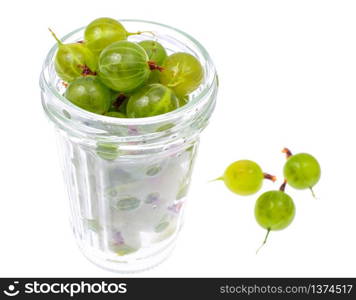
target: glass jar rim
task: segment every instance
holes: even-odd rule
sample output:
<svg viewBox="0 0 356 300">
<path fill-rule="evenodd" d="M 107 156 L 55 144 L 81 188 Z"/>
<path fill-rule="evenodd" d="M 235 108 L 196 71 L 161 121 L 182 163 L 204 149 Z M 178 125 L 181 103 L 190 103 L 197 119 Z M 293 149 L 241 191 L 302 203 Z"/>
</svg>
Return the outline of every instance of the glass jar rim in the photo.
<svg viewBox="0 0 356 300">
<path fill-rule="evenodd" d="M 165 122 L 169 122 L 173 118 L 181 116 L 195 109 L 199 104 L 216 84 L 217 78 L 215 67 L 209 54 L 206 50 L 195 38 L 184 32 L 171 26 L 152 21 L 133 19 L 119 19 L 118 21 L 125 23 L 137 22 L 150 24 L 165 28 L 176 32 L 194 44 L 199 51 L 199 54 L 206 60 L 201 64 L 209 66 L 208 70 L 210 74 L 205 74 L 205 77 L 201 91 L 192 97 L 187 104 L 173 111 L 160 115 L 142 118 L 120 118 L 110 117 L 93 113 L 80 108 L 72 103 L 63 96 L 59 92 L 55 85 L 46 76 L 46 71 L 49 71 L 49 66 L 53 63 L 53 59 L 58 47 L 57 43 L 51 48 L 46 57 L 42 70 L 40 78 L 40 85 L 50 91 L 55 97 L 59 99 L 64 108 L 72 112 L 75 112 L 83 118 L 93 121 L 109 123 L 116 125 L 135 125 L 139 126 Z M 61 40 L 64 41 L 84 29 L 86 27 L 81 27 L 65 35 Z"/>
</svg>

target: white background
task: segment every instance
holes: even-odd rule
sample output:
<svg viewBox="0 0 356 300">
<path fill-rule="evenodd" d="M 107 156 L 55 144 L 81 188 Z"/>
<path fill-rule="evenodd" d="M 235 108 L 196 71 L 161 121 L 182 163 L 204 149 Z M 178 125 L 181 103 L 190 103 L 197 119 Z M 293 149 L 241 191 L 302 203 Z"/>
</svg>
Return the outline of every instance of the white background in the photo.
<svg viewBox="0 0 356 300">
<path fill-rule="evenodd" d="M 168 24 L 190 33 L 208 49 L 216 65 L 221 80 L 217 108 L 209 126 L 203 134 L 188 205 L 185 225 L 173 255 L 157 268 L 134 276 L 350 276 L 356 276 L 356 191 L 355 103 L 356 99 L 356 2 L 335 0 L 261 1 L 132 1 L 62 1 L 5 1 L 0 8 L 0 49 L 1 140 L 0 253 L 0 276 L 116 276 L 89 263 L 78 250 L 69 226 L 66 194 L 57 157 L 54 133 L 42 110 L 38 82 L 42 61 L 54 42 L 46 27 L 52 27 L 60 36 L 101 16 L 146 19 Z M 246 158 L 258 161 L 264 170 L 276 174 L 279 178 L 278 186 L 265 181 L 264 190 L 277 188 L 282 179 L 284 157 L 280 151 L 285 145 L 295 152 L 309 152 L 318 158 L 322 167 L 322 179 L 315 189 L 319 200 L 313 199 L 308 191 L 286 190 L 294 198 L 297 209 L 296 218 L 290 227 L 283 231 L 271 233 L 267 246 L 256 256 L 255 252 L 266 232 L 256 224 L 253 213 L 256 196 L 242 198 L 230 193 L 221 182 L 207 184 L 208 180 L 219 176 L 227 165 L 235 160 Z"/>
</svg>

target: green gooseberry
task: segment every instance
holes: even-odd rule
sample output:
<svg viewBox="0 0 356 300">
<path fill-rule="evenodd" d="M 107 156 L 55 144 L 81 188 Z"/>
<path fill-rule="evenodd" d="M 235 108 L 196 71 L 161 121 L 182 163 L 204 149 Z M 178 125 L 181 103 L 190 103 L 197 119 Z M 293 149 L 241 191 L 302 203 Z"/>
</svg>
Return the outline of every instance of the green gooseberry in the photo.
<svg viewBox="0 0 356 300">
<path fill-rule="evenodd" d="M 134 93 L 133 93 L 128 102 L 126 110 L 127 110 L 127 116 L 130 118 L 137 118 L 148 117 L 163 114 L 174 110 L 179 107 L 179 100 L 171 89 L 161 84 L 151 84 L 143 87 Z"/>
<path fill-rule="evenodd" d="M 139 45 L 135 43 L 127 41 L 118 41 L 106 47 L 99 56 L 99 76 L 105 85 L 106 85 L 113 90 L 124 93 L 132 91 L 144 84 L 147 80 L 152 70 L 161 68 L 149 61 L 148 57 L 144 49 Z"/>
<path fill-rule="evenodd" d="M 64 94 L 65 97 L 74 104 L 81 108 L 94 113 L 100 114 L 104 114 L 109 110 L 111 102 L 111 95 L 109 89 L 95 76 L 87 76 L 85 77 L 79 77 L 74 81 L 70 83 L 66 90 Z"/>
<path fill-rule="evenodd" d="M 239 195 L 245 196 L 254 194 L 260 190 L 263 183 L 263 179 L 268 179 L 274 181 L 276 180 L 275 176 L 268 174 L 263 172 L 261 168 L 256 162 L 249 160 L 240 160 L 232 163 L 227 167 L 223 175 L 215 180 L 222 180 L 230 191 Z"/>
<path fill-rule="evenodd" d="M 125 40 L 131 35 L 139 34 L 142 32 L 131 33 L 127 32 L 125 28 L 120 22 L 116 20 L 111 18 L 104 17 L 96 19 L 89 24 L 86 28 L 84 34 L 85 43 L 86 43 L 88 47 L 94 54 L 99 55 L 104 48 L 113 43 L 118 41 Z"/>
<path fill-rule="evenodd" d="M 204 72 L 203 68 L 201 64 L 197 58 L 190 54 L 181 52 L 177 52 L 167 57 L 164 62 L 162 66 L 162 70 L 160 73 L 160 82 L 165 85 L 171 88 L 175 91 L 176 95 L 180 97 L 188 94 L 192 92 L 198 88 L 202 82 L 204 77 Z"/>
<path fill-rule="evenodd" d="M 313 192 L 312 188 L 317 184 L 320 178 L 321 174 L 321 169 L 319 164 L 315 157 L 307 153 L 300 153 L 292 155 L 291 151 L 286 148 L 282 150 L 287 156 L 287 160 L 284 166 L 284 175 L 289 185 L 296 189 L 309 189 Z"/>
<path fill-rule="evenodd" d="M 154 62 L 159 65 L 163 63 L 167 56 L 166 50 L 165 49 L 159 42 L 151 40 L 145 40 L 138 43 L 146 52 L 149 60 Z"/>
<path fill-rule="evenodd" d="M 57 75 L 63 80 L 67 82 L 72 82 L 77 78 L 83 75 L 94 75 L 97 69 L 97 59 L 93 53 L 87 48 L 86 44 L 81 43 L 77 43 L 63 44 L 57 37 L 51 29 L 49 29 L 53 36 L 56 40 L 58 44 L 58 50 L 55 57 L 54 64 Z"/>
</svg>

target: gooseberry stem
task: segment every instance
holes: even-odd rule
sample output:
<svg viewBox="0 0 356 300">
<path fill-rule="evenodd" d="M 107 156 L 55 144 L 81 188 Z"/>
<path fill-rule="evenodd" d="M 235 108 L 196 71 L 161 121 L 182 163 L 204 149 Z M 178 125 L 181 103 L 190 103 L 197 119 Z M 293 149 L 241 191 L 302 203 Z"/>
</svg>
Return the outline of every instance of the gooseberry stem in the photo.
<svg viewBox="0 0 356 300">
<path fill-rule="evenodd" d="M 283 151 L 281 152 L 286 154 L 286 157 L 287 159 L 293 155 L 291 151 L 287 148 L 285 148 L 282 150 Z"/>
<path fill-rule="evenodd" d="M 317 199 L 316 195 L 312 187 L 309 187 L 310 190 L 314 199 Z"/>
<path fill-rule="evenodd" d="M 223 176 L 220 176 L 220 177 L 213 179 L 207 182 L 210 182 L 208 183 L 220 180 L 224 180 Z"/>
<path fill-rule="evenodd" d="M 287 181 L 286 178 L 280 187 L 279 190 L 283 192 L 284 192 L 287 184 Z"/>
<path fill-rule="evenodd" d="M 261 248 L 266 244 L 269 234 L 271 230 L 272 229 L 267 229 L 267 232 L 264 240 L 261 246 L 257 249 L 256 254 L 257 255 Z"/>
<path fill-rule="evenodd" d="M 62 45 L 63 44 L 58 38 L 54 32 L 49 28 L 48 29 L 57 42 L 58 44 Z"/>
<path fill-rule="evenodd" d="M 138 31 L 136 32 L 131 32 L 133 33 L 127 32 L 128 37 L 129 36 L 134 35 L 139 35 L 144 33 L 148 33 L 152 35 L 152 36 L 156 36 L 155 35 L 152 31 Z"/>
<path fill-rule="evenodd" d="M 164 68 L 158 65 L 154 62 L 152 61 L 148 61 L 148 64 L 151 71 L 155 70 L 159 70 L 161 73 L 164 69 Z"/>
<path fill-rule="evenodd" d="M 271 180 L 273 182 L 275 182 L 277 180 L 276 176 L 266 173 L 263 173 L 264 179 Z"/>
</svg>

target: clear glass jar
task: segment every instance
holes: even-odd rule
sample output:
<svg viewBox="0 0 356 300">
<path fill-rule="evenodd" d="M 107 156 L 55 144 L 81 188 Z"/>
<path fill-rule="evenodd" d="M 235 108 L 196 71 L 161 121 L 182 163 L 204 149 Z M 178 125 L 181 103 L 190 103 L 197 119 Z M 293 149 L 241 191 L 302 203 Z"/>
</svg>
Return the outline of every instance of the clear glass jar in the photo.
<svg viewBox="0 0 356 300">
<path fill-rule="evenodd" d="M 191 95 L 189 103 L 173 112 L 153 117 L 130 119 L 113 118 L 94 114 L 76 107 L 62 96 L 65 88 L 56 74 L 53 61 L 57 48 L 55 44 L 46 57 L 40 79 L 42 101 L 45 112 L 54 125 L 59 141 L 64 176 L 70 202 L 72 228 L 80 249 L 89 260 L 101 267 L 118 272 L 131 272 L 143 270 L 155 266 L 167 257 L 171 251 L 182 224 L 182 219 L 195 156 L 199 142 L 199 134 L 205 128 L 215 105 L 218 83 L 216 71 L 207 51 L 193 38 L 181 31 L 168 26 L 152 22 L 133 20 L 120 20 L 129 31 L 145 30 L 153 32 L 155 37 L 167 50 L 168 54 L 181 51 L 190 53 L 198 58 L 202 64 L 205 72 L 205 78 L 199 89 Z M 81 40 L 83 36 L 83 27 L 63 37 L 64 42 L 73 42 Z M 148 33 L 129 37 L 133 41 L 152 39 L 152 35 Z"/>
</svg>

